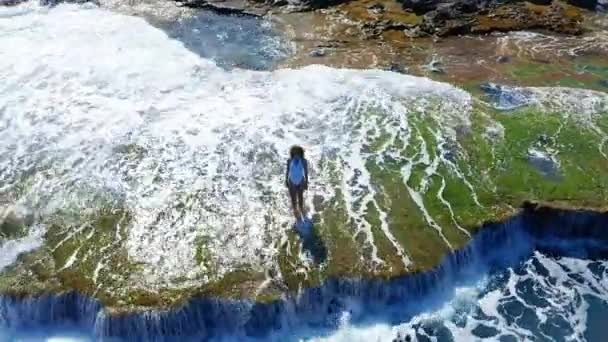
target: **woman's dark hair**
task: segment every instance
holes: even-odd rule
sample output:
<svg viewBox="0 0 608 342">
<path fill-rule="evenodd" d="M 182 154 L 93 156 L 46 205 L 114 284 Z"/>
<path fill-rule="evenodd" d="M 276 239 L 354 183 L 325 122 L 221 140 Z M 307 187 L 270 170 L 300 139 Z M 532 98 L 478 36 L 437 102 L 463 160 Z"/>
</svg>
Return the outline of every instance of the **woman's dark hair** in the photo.
<svg viewBox="0 0 608 342">
<path fill-rule="evenodd" d="M 301 146 L 295 145 L 290 148 L 290 158 L 293 158 L 297 156 L 304 158 L 304 150 Z"/>
</svg>

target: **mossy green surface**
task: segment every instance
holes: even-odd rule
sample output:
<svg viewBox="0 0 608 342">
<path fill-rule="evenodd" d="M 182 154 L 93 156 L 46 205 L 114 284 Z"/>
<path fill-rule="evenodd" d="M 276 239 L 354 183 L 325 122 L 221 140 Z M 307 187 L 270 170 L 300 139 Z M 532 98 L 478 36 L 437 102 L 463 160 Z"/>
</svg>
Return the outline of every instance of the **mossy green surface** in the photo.
<svg viewBox="0 0 608 342">
<path fill-rule="evenodd" d="M 511 111 L 498 111 L 476 102 L 464 123 L 450 126 L 433 112 L 412 112 L 407 115 L 408 134 L 396 134 L 378 109 L 363 113 L 375 128 L 360 123 L 352 128 L 369 138 L 358 152 L 365 156 L 363 168 L 370 181 L 360 193 L 367 195 L 348 204 L 343 184 L 350 182 L 341 171 L 341 155 L 318 161 L 318 172 L 329 178 L 332 188 L 330 197 L 313 197 L 314 211 L 313 249 L 325 253 L 321 260 L 314 260 L 301 237 L 288 226 L 283 240 L 275 241 L 277 252 L 273 263 L 277 268 L 262 270 L 245 263 L 222 275 L 216 275 L 218 265 L 209 249 L 211 236 L 201 235 L 193 241 L 195 263 L 204 271 L 182 282 L 188 286 L 172 287 L 160 285 L 153 288 L 140 285 L 144 267 L 129 258 L 126 243 L 133 218 L 128 209 L 117 205 L 103 205 L 93 210 L 57 212 L 43 222 L 47 227 L 42 247 L 19 257 L 16 263 L 5 268 L 0 275 L 0 292 L 18 295 L 31 295 L 75 290 L 98 299 L 116 311 L 174 307 L 184 303 L 195 295 L 268 302 L 319 284 L 328 278 L 391 277 L 432 269 L 452 250 L 462 248 L 483 223 L 513 214 L 522 203 L 530 200 L 569 206 L 598 208 L 605 207 L 608 195 L 608 159 L 601 153 L 600 144 L 608 131 L 608 113 L 596 113 L 589 123 L 572 114 L 527 107 Z M 0 227 L 0 238 L 14 239 L 26 235 L 27 227 L 18 220 L 5 220 Z M 555 158 L 553 174 L 549 175 L 530 160 L 530 149 L 546 152 Z M 517 78 L 536 77 L 537 70 L 516 70 Z M 146 150 L 128 145 L 124 153 L 144 154 Z M 348 213 L 354 206 L 363 211 L 358 221 Z M 488 134 L 488 128 L 498 128 L 499 134 Z M 406 257 L 399 255 L 395 241 L 404 252 Z M 603 73 L 599 66 L 595 73 Z"/>
<path fill-rule="evenodd" d="M 194 295 L 217 296 L 227 298 L 253 298 L 260 301 L 277 300 L 284 292 L 296 292 L 304 288 L 317 285 L 329 277 L 389 277 L 432 268 L 453 248 L 462 248 L 476 228 L 484 222 L 513 212 L 525 200 L 565 203 L 575 206 L 602 207 L 608 198 L 608 160 L 598 152 L 599 134 L 556 113 L 546 113 L 530 108 L 509 112 L 500 112 L 477 106 L 472 113 L 470 129 L 453 142 L 450 156 L 445 155 L 447 150 L 431 133 L 442 128 L 439 123 L 421 115 L 411 120 L 413 134 L 403 143 L 385 132 L 379 132 L 378 137 L 369 147 L 372 156 L 365 165 L 376 192 L 372 202 L 366 202 L 365 218 L 370 225 L 374 245 L 383 264 L 377 265 L 370 262 L 370 244 L 362 233 L 356 234 L 354 222 L 348 216 L 343 196 L 338 188 L 333 198 L 318 200 L 315 222 L 315 237 L 327 250 L 327 257 L 322 264 L 302 263 L 302 241 L 294 231 L 288 231 L 287 238 L 279 248 L 277 262 L 280 278 L 254 271 L 246 266 L 203 284 L 186 289 L 148 289 L 138 287 L 133 280 L 140 270 L 140 266 L 130 260 L 124 246 L 131 215 L 122 209 L 104 209 L 72 219 L 50 220 L 43 248 L 20 256 L 17 263 L 4 270 L 0 279 L 0 292 L 22 294 L 76 290 L 98 298 L 111 307 L 128 310 L 141 308 L 174 306 Z M 548 177 L 529 161 L 527 152 L 530 147 L 555 149 L 558 160 L 557 177 Z M 412 261 L 412 265 L 404 265 L 395 248 L 381 228 L 380 211 L 387 213 L 389 230 Z M 212 263 L 206 251 L 206 238 L 196 240 L 196 262 L 211 267 Z M 431 158 L 412 167 L 410 178 L 405 182 L 402 171 L 403 165 L 425 153 Z M 484 135 L 489 123 L 502 125 L 504 135 L 493 140 Z M 419 192 L 424 209 L 441 230 L 431 227 L 420 207 L 411 196 L 410 190 Z M 341 180 L 334 164 L 329 163 L 325 166 L 337 185 Z M 259 293 L 259 285 L 269 278 L 283 285 L 273 284 Z M 608 128 L 608 117 L 599 115 L 596 125 L 603 129 Z M 2 232 L 9 235 L 22 230 L 4 224 Z M 445 158 L 430 174 L 428 168 L 435 158 Z"/>
</svg>

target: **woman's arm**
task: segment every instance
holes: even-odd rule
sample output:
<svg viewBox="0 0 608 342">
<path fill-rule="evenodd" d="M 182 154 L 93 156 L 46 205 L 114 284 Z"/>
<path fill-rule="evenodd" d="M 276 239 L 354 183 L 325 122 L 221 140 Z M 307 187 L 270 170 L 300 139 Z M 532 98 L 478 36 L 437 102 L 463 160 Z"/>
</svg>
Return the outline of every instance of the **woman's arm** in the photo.
<svg viewBox="0 0 608 342">
<path fill-rule="evenodd" d="M 306 190 L 308 188 L 309 176 L 308 160 L 304 159 L 305 182 L 305 186 Z"/>
<path fill-rule="evenodd" d="M 288 159 L 287 161 L 285 175 L 285 184 L 288 188 L 289 186 L 289 168 L 291 159 Z"/>
</svg>

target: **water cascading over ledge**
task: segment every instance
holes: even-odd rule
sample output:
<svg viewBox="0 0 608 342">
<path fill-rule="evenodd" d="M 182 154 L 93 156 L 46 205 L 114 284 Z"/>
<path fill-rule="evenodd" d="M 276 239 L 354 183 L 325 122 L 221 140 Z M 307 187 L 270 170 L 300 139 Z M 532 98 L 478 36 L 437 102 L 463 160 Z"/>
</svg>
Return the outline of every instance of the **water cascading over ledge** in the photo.
<svg viewBox="0 0 608 342">
<path fill-rule="evenodd" d="M 97 337 L 119 337 L 131 340 L 156 340 L 174 336 L 194 336 L 201 338 L 224 336 L 264 336 L 281 330 L 294 331 L 310 328 L 329 329 L 337 327 L 342 313 L 348 312 L 353 323 L 374 319 L 401 320 L 415 314 L 421 303 L 432 295 L 448 296 L 455 286 L 465 283 L 477 275 L 516 265 L 537 250 L 559 256 L 570 256 L 586 258 L 605 258 L 608 254 L 608 213 L 581 209 L 561 209 L 527 203 L 518 214 L 502 222 L 494 222 L 483 225 L 467 246 L 448 255 L 441 264 L 432 270 L 388 280 L 372 279 L 329 279 L 319 287 L 303 290 L 299 295 L 268 303 L 257 303 L 250 301 L 233 301 L 210 298 L 197 298 L 180 308 L 167 311 L 152 311 L 124 314 L 110 314 L 96 301 L 73 292 L 59 295 L 50 295 L 34 298 L 1 297 L 0 318 L 3 325 L 10 328 L 24 329 L 41 324 L 73 324 L 94 331 Z"/>
</svg>

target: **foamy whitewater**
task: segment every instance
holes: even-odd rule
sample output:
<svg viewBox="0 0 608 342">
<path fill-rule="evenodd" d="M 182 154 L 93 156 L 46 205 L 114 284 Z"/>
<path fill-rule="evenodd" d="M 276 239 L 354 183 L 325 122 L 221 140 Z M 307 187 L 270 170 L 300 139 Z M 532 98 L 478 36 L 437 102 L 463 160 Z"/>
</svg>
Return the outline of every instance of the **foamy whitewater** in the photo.
<svg viewBox="0 0 608 342">
<path fill-rule="evenodd" d="M 142 281 L 149 286 L 166 284 L 176 277 L 194 278 L 196 268 L 193 244 L 196 238 L 205 237 L 221 274 L 239 263 L 248 262 L 254 267 L 266 267 L 276 252 L 276 243 L 284 238 L 287 224 L 291 221 L 284 190 L 282 168 L 289 146 L 302 142 L 313 165 L 314 184 L 312 194 L 329 198 L 334 194 L 326 172 L 317 172 L 324 162 L 343 155 L 342 172 L 348 175 L 342 189 L 352 217 L 362 217 L 366 201 L 373 201 L 373 192 L 362 193 L 361 189 L 371 189 L 367 173 L 356 177 L 356 170 L 365 170 L 362 151 L 370 129 L 380 124 L 395 135 L 407 132 L 407 114 L 430 107 L 429 101 L 440 97 L 443 103 L 432 106 L 439 122 L 445 123 L 444 135 L 453 134 L 451 127 L 468 124 L 471 97 L 463 90 L 429 80 L 379 71 L 351 71 L 312 66 L 299 70 L 258 72 L 235 69 L 229 72 L 196 54 L 140 18 L 125 16 L 94 8 L 61 5 L 52 9 L 22 7 L 2 9 L 0 65 L 0 97 L 4 100 L 0 113 L 0 145 L 2 190 L 18 194 L 17 205 L 44 215 L 51 215 L 58 209 L 89 210 L 107 203 L 125 207 L 134 215 L 127 242 L 130 257 L 147 265 Z M 361 227 L 373 243 L 369 224 L 363 223 Z"/>
<path fill-rule="evenodd" d="M 59 5 L 51 9 L 28 4 L 0 9 L 0 191 L 13 197 L 0 199 L 23 212 L 35 212 L 41 219 L 65 208 L 78 212 L 108 204 L 126 208 L 134 215 L 127 242 L 129 257 L 145 266 L 141 283 L 151 288 L 171 284 L 172 279 L 194 279 L 195 272 L 203 272 L 194 260 L 194 240 L 204 235 L 221 274 L 246 260 L 254 267 L 267 268 L 276 254 L 277 241 L 282 241 L 291 218 L 283 187 L 282 165 L 289 146 L 303 142 L 313 166 L 315 180 L 311 193 L 329 199 L 335 190 L 323 169 L 324 163 L 338 155 L 345 156 L 340 171 L 353 181 L 341 184 L 349 216 L 362 218 L 366 202 L 374 201 L 373 191 L 367 174 L 357 174 L 366 161 L 363 152 L 371 128 L 382 126 L 394 137 L 409 133 L 407 115 L 413 112 L 433 114 L 442 125 L 438 140 L 451 138 L 456 127 L 469 125 L 471 96 L 461 89 L 427 79 L 374 70 L 358 71 L 311 66 L 298 70 L 256 71 L 224 68 L 139 18 L 110 12 L 90 5 Z M 601 341 L 608 310 L 607 262 L 551 257 L 538 253 L 515 267 L 488 275 L 480 273 L 465 286 L 456 283 L 448 293 L 420 300 L 409 321 L 350 325 L 348 310 L 344 312 L 338 329 L 268 337 L 275 341 L 391 341 L 399 336 L 417 341 L 481 340 L 514 341 L 529 339 Z M 19 341 L 88 341 L 94 338 L 77 327 L 52 327 L 26 332 L 0 328 L 0 339 Z M 41 222 L 25 238 L 0 245 L 0 268 L 12 263 L 19 253 L 39 247 L 45 227 Z M 589 107 L 606 106 L 606 96 L 596 94 Z M 404 251 L 402 260 L 406 266 L 411 262 Z M 416 189 L 408 189 L 415 199 Z M 364 221 L 359 228 L 369 230 Z"/>
</svg>

